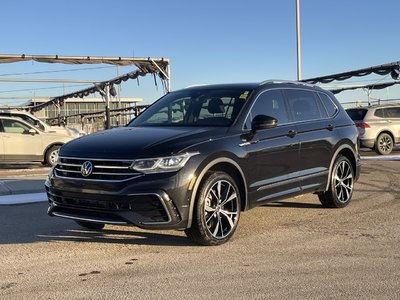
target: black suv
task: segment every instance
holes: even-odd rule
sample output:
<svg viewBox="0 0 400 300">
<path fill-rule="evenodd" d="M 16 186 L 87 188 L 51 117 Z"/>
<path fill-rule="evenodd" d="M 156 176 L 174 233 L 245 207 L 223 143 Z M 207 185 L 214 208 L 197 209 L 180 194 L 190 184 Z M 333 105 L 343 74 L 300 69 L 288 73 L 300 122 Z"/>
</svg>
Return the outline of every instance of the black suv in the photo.
<svg viewBox="0 0 400 300">
<path fill-rule="evenodd" d="M 266 81 L 260 84 L 229 84 L 192 87 L 169 93 L 156 102 L 125 127 L 108 130 L 76 139 L 64 145 L 60 151 L 57 165 L 53 168 L 45 184 L 50 205 L 48 215 L 72 219 L 86 228 L 101 229 L 107 224 L 127 224 L 149 229 L 184 229 L 187 235 L 196 242 L 207 245 L 222 244 L 231 238 L 237 226 L 241 212 L 265 203 L 306 193 L 316 193 L 324 207 L 344 207 L 351 201 L 354 183 L 359 175 L 358 132 L 353 122 L 332 94 L 318 87 L 295 82 Z"/>
</svg>

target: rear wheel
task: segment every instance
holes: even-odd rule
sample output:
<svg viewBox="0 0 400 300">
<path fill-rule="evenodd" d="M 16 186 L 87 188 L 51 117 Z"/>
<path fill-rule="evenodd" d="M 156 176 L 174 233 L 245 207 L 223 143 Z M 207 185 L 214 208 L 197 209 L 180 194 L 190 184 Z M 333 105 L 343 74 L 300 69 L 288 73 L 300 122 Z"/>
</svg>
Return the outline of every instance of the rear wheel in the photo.
<svg viewBox="0 0 400 300">
<path fill-rule="evenodd" d="M 391 153 L 393 149 L 393 138 L 387 133 L 381 133 L 378 137 L 376 141 L 375 150 L 378 154 L 383 155 L 387 155 Z"/>
<path fill-rule="evenodd" d="M 58 157 L 58 155 L 60 147 L 59 145 L 54 145 L 56 146 L 53 146 L 49 149 L 46 152 L 44 161 L 46 165 L 47 165 L 51 167 L 55 165 L 57 161 Z"/>
<path fill-rule="evenodd" d="M 238 224 L 240 213 L 240 192 L 235 181 L 231 176 L 224 172 L 219 172 L 211 173 L 211 171 L 201 185 L 198 192 L 193 215 L 193 222 L 191 227 L 185 230 L 186 235 L 196 242 L 205 245 L 219 245 L 225 243 L 233 236 Z"/>
<path fill-rule="evenodd" d="M 322 193 L 318 194 L 319 199 L 324 207 L 335 208 L 339 208 L 347 206 L 350 201 L 352 197 L 354 181 L 354 171 L 351 163 L 346 156 L 339 155 L 336 159 L 332 169 L 330 184 L 328 190 Z"/>
<path fill-rule="evenodd" d="M 90 222 L 82 221 L 75 221 L 77 224 L 85 228 L 93 230 L 100 230 L 104 228 L 105 224 L 99 223 Z"/>
</svg>

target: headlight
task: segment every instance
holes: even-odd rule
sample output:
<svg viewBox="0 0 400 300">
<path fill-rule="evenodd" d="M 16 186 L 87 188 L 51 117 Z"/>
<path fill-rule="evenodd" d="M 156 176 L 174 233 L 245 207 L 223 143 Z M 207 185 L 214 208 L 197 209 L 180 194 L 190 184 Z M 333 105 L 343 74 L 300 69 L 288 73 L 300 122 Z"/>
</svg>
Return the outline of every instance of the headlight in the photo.
<svg viewBox="0 0 400 300">
<path fill-rule="evenodd" d="M 156 158 L 140 159 L 134 161 L 130 167 L 132 169 L 139 172 L 146 173 L 159 173 L 172 172 L 180 170 L 192 156 L 199 154 L 197 151 L 192 153 L 186 153 L 184 154 L 165 157 Z"/>
</svg>

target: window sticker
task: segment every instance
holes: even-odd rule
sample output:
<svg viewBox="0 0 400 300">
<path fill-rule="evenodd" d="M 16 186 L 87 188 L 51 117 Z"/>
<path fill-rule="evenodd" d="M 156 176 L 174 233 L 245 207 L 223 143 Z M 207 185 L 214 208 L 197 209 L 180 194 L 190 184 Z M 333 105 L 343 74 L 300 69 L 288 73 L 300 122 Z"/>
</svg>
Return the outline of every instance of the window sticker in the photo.
<svg viewBox="0 0 400 300">
<path fill-rule="evenodd" d="M 250 91 L 246 91 L 242 93 L 239 97 L 239 99 L 247 100 L 246 99 L 248 98 L 249 92 Z"/>
</svg>

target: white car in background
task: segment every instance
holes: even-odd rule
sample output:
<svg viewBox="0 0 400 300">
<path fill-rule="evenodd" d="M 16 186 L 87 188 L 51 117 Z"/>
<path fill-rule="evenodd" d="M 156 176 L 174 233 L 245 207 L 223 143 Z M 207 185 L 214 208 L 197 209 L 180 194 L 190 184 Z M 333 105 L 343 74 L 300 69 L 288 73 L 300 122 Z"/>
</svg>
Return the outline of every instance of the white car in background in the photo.
<svg viewBox="0 0 400 300">
<path fill-rule="evenodd" d="M 65 143 L 73 139 L 73 137 L 65 133 L 47 132 L 39 129 L 20 118 L 0 116 L 0 162 L 19 162 L 38 161 L 49 166 L 53 166 L 57 161 L 59 148 Z"/>
<path fill-rule="evenodd" d="M 0 110 L 0 116 L 15 117 L 19 118 L 41 130 L 48 133 L 55 133 L 64 134 L 68 135 L 72 137 L 78 137 L 83 135 L 86 133 L 81 132 L 75 128 L 69 127 L 55 126 L 51 126 L 47 124 L 38 118 L 31 114 L 25 111 L 13 110 Z"/>
</svg>

